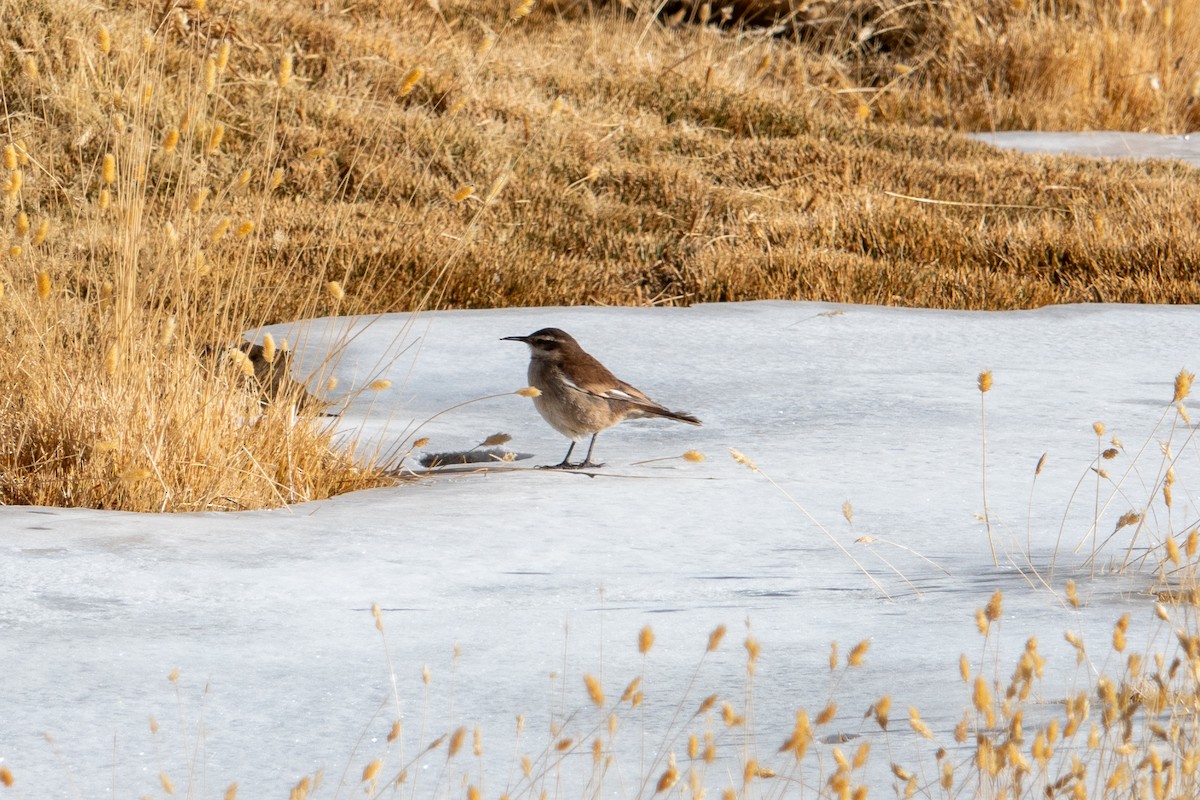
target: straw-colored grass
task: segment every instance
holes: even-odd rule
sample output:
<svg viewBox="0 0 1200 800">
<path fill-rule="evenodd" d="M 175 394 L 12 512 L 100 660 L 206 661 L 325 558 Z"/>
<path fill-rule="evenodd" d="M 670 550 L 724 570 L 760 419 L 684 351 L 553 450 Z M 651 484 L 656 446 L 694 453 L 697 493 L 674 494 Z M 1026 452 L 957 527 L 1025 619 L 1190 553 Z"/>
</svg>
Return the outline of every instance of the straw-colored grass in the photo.
<svg viewBox="0 0 1200 800">
<path fill-rule="evenodd" d="M 1021 127 L 1187 130 L 1200 118 L 1200 4 L 973 2 L 734 3 L 728 19 L 704 4 L 376 0 L 352 4 L 196 0 L 153 7 L 65 0 L 0 0 L 6 35 L 0 50 L 0 311 L 9 332 L 0 342 L 3 378 L 0 500 L 153 509 L 250 507 L 321 496 L 366 481 L 308 419 L 278 428 L 243 405 L 254 389 L 231 377 L 239 360 L 204 360 L 265 323 L 316 315 L 430 308 L 598 303 L 645 304 L 783 298 L 964 308 L 1014 308 L 1073 301 L 1200 302 L 1199 190 L 1194 171 L 1176 164 L 1099 163 L 1001 154 L 956 136 L 962 130 Z"/>
</svg>

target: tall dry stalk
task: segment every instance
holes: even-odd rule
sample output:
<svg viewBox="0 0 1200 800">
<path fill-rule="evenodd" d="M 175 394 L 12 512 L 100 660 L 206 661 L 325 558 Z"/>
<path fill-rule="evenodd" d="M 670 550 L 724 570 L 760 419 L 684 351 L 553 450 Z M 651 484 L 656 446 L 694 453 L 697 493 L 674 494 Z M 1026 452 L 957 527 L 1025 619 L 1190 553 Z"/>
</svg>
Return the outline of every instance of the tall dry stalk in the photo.
<svg viewBox="0 0 1200 800">
<path fill-rule="evenodd" d="M 984 519 L 994 567 L 998 567 L 998 559 L 993 539 L 991 518 L 988 504 L 987 481 L 987 439 L 986 416 L 986 395 L 992 387 L 992 373 L 989 369 L 978 374 L 977 385 L 980 393 L 981 411 L 981 473 L 982 495 L 984 511 Z"/>
</svg>

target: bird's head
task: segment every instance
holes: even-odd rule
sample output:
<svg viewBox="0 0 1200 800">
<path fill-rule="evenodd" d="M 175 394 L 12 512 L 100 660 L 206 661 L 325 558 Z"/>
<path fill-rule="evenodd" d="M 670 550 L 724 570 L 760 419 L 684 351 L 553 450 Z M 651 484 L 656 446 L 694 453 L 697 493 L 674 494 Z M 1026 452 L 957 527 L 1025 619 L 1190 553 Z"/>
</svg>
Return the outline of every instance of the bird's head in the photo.
<svg viewBox="0 0 1200 800">
<path fill-rule="evenodd" d="M 565 354 L 581 350 L 575 339 L 564 331 L 556 328 L 544 328 L 526 336 L 517 336 L 503 337 L 502 340 L 525 342 L 530 348 L 532 357 L 555 361 L 561 360 Z"/>
</svg>

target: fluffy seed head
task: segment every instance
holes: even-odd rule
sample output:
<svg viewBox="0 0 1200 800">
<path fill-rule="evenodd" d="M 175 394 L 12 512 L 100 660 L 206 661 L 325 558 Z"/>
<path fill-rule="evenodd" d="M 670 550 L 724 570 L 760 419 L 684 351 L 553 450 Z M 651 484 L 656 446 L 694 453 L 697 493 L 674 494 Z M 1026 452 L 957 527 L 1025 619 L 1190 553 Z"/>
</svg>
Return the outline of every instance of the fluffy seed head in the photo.
<svg viewBox="0 0 1200 800">
<path fill-rule="evenodd" d="M 173 785 L 169 777 L 166 772 L 160 772 L 160 782 L 167 795 L 174 795 L 174 790 Z"/>
<path fill-rule="evenodd" d="M 112 185 L 115 181 L 116 175 L 116 164 L 114 155 L 111 153 L 107 153 L 103 156 L 102 167 L 102 176 L 104 183 Z"/>
<path fill-rule="evenodd" d="M 180 137 L 180 133 L 178 127 L 171 127 L 164 136 L 162 143 L 162 150 L 168 154 L 174 152 L 177 147 Z"/>
<path fill-rule="evenodd" d="M 739 451 L 731 447 L 730 451 L 732 458 L 738 463 L 756 472 L 759 471 L 758 467 L 749 458 Z"/>
<path fill-rule="evenodd" d="M 227 217 L 225 217 L 216 225 L 210 234 L 209 241 L 214 244 L 220 240 L 227 233 L 229 228 L 231 225 L 231 220 Z"/>
<path fill-rule="evenodd" d="M 402 97 L 406 96 L 412 92 L 423 77 L 425 73 L 423 68 L 419 66 L 415 66 L 407 73 L 403 79 L 398 93 Z"/>
<path fill-rule="evenodd" d="M 989 622 L 993 622 L 1000 618 L 1002 611 L 1002 604 L 1003 596 L 1001 590 L 996 590 L 990 599 L 984 611 L 986 617 Z"/>
<path fill-rule="evenodd" d="M 528 386 L 521 389 L 516 390 L 515 394 L 528 398 L 535 398 L 541 395 L 541 391 L 535 387 L 531 386 Z"/>
<path fill-rule="evenodd" d="M 101 24 L 97 30 L 97 46 L 102 54 L 108 55 L 111 50 L 111 35 L 109 30 L 106 25 Z"/>
<path fill-rule="evenodd" d="M 381 760 L 377 759 L 367 764 L 364 768 L 362 775 L 362 782 L 368 782 L 374 779 L 378 773 L 382 765 Z"/>
<path fill-rule="evenodd" d="M 20 192 L 23 182 L 23 176 L 21 170 L 15 168 L 10 175 L 6 187 L 6 194 L 11 198 L 15 198 Z"/>
<path fill-rule="evenodd" d="M 228 39 L 222 41 L 216 57 L 216 65 L 219 72 L 223 73 L 227 68 L 231 50 L 231 43 Z"/>
<path fill-rule="evenodd" d="M 0 767 L 0 782 L 6 787 L 12 787 L 14 782 L 13 772 L 7 767 Z"/>
<path fill-rule="evenodd" d="M 532 10 L 534 4 L 534 0 L 519 0 L 510 13 L 510 17 L 513 21 L 517 21 L 529 15 Z"/>
<path fill-rule="evenodd" d="M 791 735 L 780 748 L 779 752 L 790 752 L 794 757 L 796 761 L 802 760 L 812 739 L 812 729 L 807 712 L 802 710 L 796 712 L 794 728 Z"/>
<path fill-rule="evenodd" d="M 884 694 L 872 707 L 872 711 L 879 726 L 882 730 L 886 730 L 889 722 L 890 707 L 891 701 L 890 696 Z"/>
<path fill-rule="evenodd" d="M 475 192 L 474 186 L 464 185 L 454 192 L 451 199 L 455 203 L 460 203 L 472 196 Z"/>
<path fill-rule="evenodd" d="M 273 363 L 276 357 L 277 353 L 276 343 L 273 336 L 270 332 L 265 332 L 263 338 L 263 349 L 262 353 L 264 360 L 268 363 Z"/>
<path fill-rule="evenodd" d="M 5 169 L 12 171 L 17 169 L 18 165 L 17 152 L 14 145 L 9 144 L 4 147 L 3 156 L 3 162 Z"/>
<path fill-rule="evenodd" d="M 293 56 L 289 53 L 285 53 L 280 60 L 279 68 L 277 76 L 277 84 L 281 89 L 286 87 L 292 76 L 293 72 Z"/>
<path fill-rule="evenodd" d="M 705 459 L 703 453 L 697 450 L 688 450 L 682 454 L 682 458 L 686 461 L 693 463 L 702 463 Z"/>
<path fill-rule="evenodd" d="M 982 394 L 988 392 L 992 387 L 992 373 L 990 370 L 986 370 L 979 373 L 977 381 L 979 390 Z"/>
<path fill-rule="evenodd" d="M 389 379 L 377 379 L 369 384 L 368 388 L 374 391 L 380 391 L 391 387 L 392 383 Z"/>
<path fill-rule="evenodd" d="M 50 224 L 49 220 L 43 219 L 34 231 L 29 243 L 35 246 L 39 246 L 46 240 L 50 228 Z"/>
<path fill-rule="evenodd" d="M 723 638 L 726 632 L 726 625 L 718 625 L 709 635 L 706 652 L 713 652 L 718 649 Z"/>
<path fill-rule="evenodd" d="M 225 133 L 225 126 L 218 122 L 212 128 L 206 148 L 206 154 L 213 154 L 218 150 L 223 140 Z"/>
<path fill-rule="evenodd" d="M 603 707 L 605 701 L 605 697 L 599 681 L 594 675 L 585 675 L 583 679 L 590 699 L 593 704 L 598 707 Z"/>
<path fill-rule="evenodd" d="M 344 290 L 339 281 L 331 281 L 326 284 L 326 289 L 329 295 L 336 301 L 344 300 L 345 294 Z"/>
<path fill-rule="evenodd" d="M 655 794 L 663 793 L 671 789 L 675 784 L 679 777 L 675 759 L 674 753 L 669 754 L 668 767 L 660 777 L 656 785 Z M 532 5 L 531 0 L 525 0 L 530 5 Z"/>
<path fill-rule="evenodd" d="M 862 640 L 852 649 L 847 658 L 847 667 L 857 667 L 861 665 L 866 653 L 870 646 L 870 640 Z"/>
<path fill-rule="evenodd" d="M 453 758 L 461 749 L 467 731 L 465 727 L 458 727 L 453 733 L 450 738 L 448 753 L 448 758 Z"/>
<path fill-rule="evenodd" d="M 648 653 L 653 645 L 655 637 L 652 628 L 647 625 L 640 630 L 638 640 L 638 645 L 639 653 L 644 654 Z"/>
<path fill-rule="evenodd" d="M 253 232 L 255 226 L 253 222 L 248 220 L 240 223 L 235 232 L 238 238 L 245 238 Z"/>
<path fill-rule="evenodd" d="M 22 237 L 28 232 L 30 225 L 29 219 L 27 213 L 22 211 L 17 214 L 14 227 L 17 236 Z"/>
<path fill-rule="evenodd" d="M 206 94 L 210 94 L 214 91 L 216 84 L 218 72 L 216 59 L 211 57 L 205 61 L 204 74 L 204 88 Z"/>
<path fill-rule="evenodd" d="M 47 271 L 43 270 L 37 273 L 36 278 L 36 287 L 38 298 L 45 299 L 50 295 L 52 287 L 50 277 Z"/>
<path fill-rule="evenodd" d="M 1182 369 L 1175 377 L 1173 403 L 1178 403 L 1188 396 L 1193 382 L 1195 378 L 1195 374 Z"/>
</svg>

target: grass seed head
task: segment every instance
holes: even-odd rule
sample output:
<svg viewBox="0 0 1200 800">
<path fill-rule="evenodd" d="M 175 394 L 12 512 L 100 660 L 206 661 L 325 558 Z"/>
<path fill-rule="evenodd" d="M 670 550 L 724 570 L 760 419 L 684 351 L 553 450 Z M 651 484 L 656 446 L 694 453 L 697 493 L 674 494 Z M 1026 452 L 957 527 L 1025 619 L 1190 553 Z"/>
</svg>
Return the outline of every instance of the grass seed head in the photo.
<svg viewBox="0 0 1200 800">
<path fill-rule="evenodd" d="M 510 15 L 511 21 L 518 21 L 529 15 L 532 10 L 534 4 L 534 0 L 519 0 L 512 8 Z"/>
<path fill-rule="evenodd" d="M 369 384 L 368 388 L 374 391 L 381 391 L 391 387 L 392 383 L 389 379 L 377 379 Z"/>
<path fill-rule="evenodd" d="M 27 213 L 22 211 L 17 214 L 14 226 L 15 233 L 19 237 L 23 237 L 28 231 L 30 227 L 30 223 Z"/>
<path fill-rule="evenodd" d="M 639 653 L 645 655 L 652 647 L 655 639 L 653 631 L 651 627 L 647 625 L 640 630 L 638 640 L 638 647 Z"/>
<path fill-rule="evenodd" d="M 377 759 L 367 764 L 363 769 L 362 778 L 362 782 L 368 782 L 374 780 L 382 765 L 381 760 Z"/>
<path fill-rule="evenodd" d="M 692 463 L 701 463 L 706 459 L 702 452 L 693 449 L 684 452 L 682 455 L 683 460 Z"/>
<path fill-rule="evenodd" d="M 881 729 L 886 731 L 888 726 L 891 701 L 890 696 L 884 694 L 872 707 L 871 711 Z"/>
<path fill-rule="evenodd" d="M 759 471 L 758 467 L 749 458 L 739 451 L 731 447 L 730 451 L 732 458 L 738 463 L 746 467 L 755 472 Z"/>
<path fill-rule="evenodd" d="M 847 667 L 856 667 L 861 666 L 866 653 L 870 646 L 870 640 L 862 640 L 852 649 L 847 658 Z"/>
<path fill-rule="evenodd" d="M 803 710 L 798 710 L 795 715 L 795 720 L 793 732 L 780 748 L 779 752 L 787 752 L 792 754 L 796 761 L 802 760 L 814 736 L 807 712 Z"/>
<path fill-rule="evenodd" d="M 293 57 L 290 53 L 286 53 L 281 56 L 276 79 L 277 86 L 281 89 L 286 88 L 293 74 Z"/>
<path fill-rule="evenodd" d="M 107 153 L 103 156 L 102 165 L 102 178 L 105 184 L 114 184 L 116 177 L 116 167 L 115 156 L 111 153 Z"/>
<path fill-rule="evenodd" d="M 423 68 L 419 66 L 414 66 L 403 78 L 398 94 L 402 97 L 406 96 L 413 91 L 424 76 L 425 72 Z"/>
<path fill-rule="evenodd" d="M 714 652 L 718 649 L 723 638 L 726 632 L 726 625 L 719 625 L 711 631 L 708 640 L 706 651 L 708 653 Z"/>
<path fill-rule="evenodd" d="M 1189 372 L 1182 368 L 1175 378 L 1174 383 L 1174 388 L 1173 403 L 1179 403 L 1189 395 L 1191 387 L 1195 377 L 1194 373 Z"/>
<path fill-rule="evenodd" d="M 461 187 L 455 191 L 451 198 L 453 203 L 460 203 L 471 197 L 476 192 L 473 186 L 466 185 Z"/>
<path fill-rule="evenodd" d="M 461 749 L 467 731 L 465 727 L 460 726 L 451 734 L 448 750 L 448 759 L 454 757 Z"/>
<path fill-rule="evenodd" d="M 14 775 L 8 767 L 0 767 L 0 784 L 2 784 L 6 787 L 11 788 L 14 783 Z"/>
<path fill-rule="evenodd" d="M 334 301 L 339 302 L 345 298 L 345 292 L 339 281 L 329 281 L 326 285 L 326 291 Z"/>
<path fill-rule="evenodd" d="M 1002 614 L 1002 606 L 1003 596 L 1001 590 L 996 590 L 990 599 L 984 611 L 986 617 L 989 622 L 993 622 L 1000 618 Z"/>
<path fill-rule="evenodd" d="M 225 126 L 219 122 L 213 125 L 205 150 L 206 154 L 210 155 L 215 153 L 220 147 L 225 134 Z"/>
<path fill-rule="evenodd" d="M 583 677 L 584 683 L 590 699 L 593 704 L 599 708 L 604 706 L 605 696 L 599 681 L 595 676 L 588 674 Z"/>
<path fill-rule="evenodd" d="M 48 298 L 51 293 L 52 287 L 50 275 L 47 271 L 41 270 L 36 275 L 35 281 L 36 283 L 36 291 L 39 298 L 44 299 Z"/>
<path fill-rule="evenodd" d="M 663 793 L 671 789 L 677 782 L 679 775 L 676 764 L 674 753 L 670 753 L 667 768 L 660 777 L 656 785 L 655 794 Z"/>
<path fill-rule="evenodd" d="M 992 373 L 990 370 L 986 370 L 979 373 L 977 380 L 978 389 L 982 393 L 987 393 L 992 387 L 993 380 L 992 377 Z"/>
<path fill-rule="evenodd" d="M 516 390 L 515 394 L 528 398 L 535 398 L 541 395 L 541 391 L 535 387 L 531 386 L 528 386 L 521 389 Z"/>
<path fill-rule="evenodd" d="M 11 172 L 18 168 L 18 160 L 16 146 L 9 144 L 4 147 L 3 154 L 3 162 L 5 169 Z"/>
</svg>

